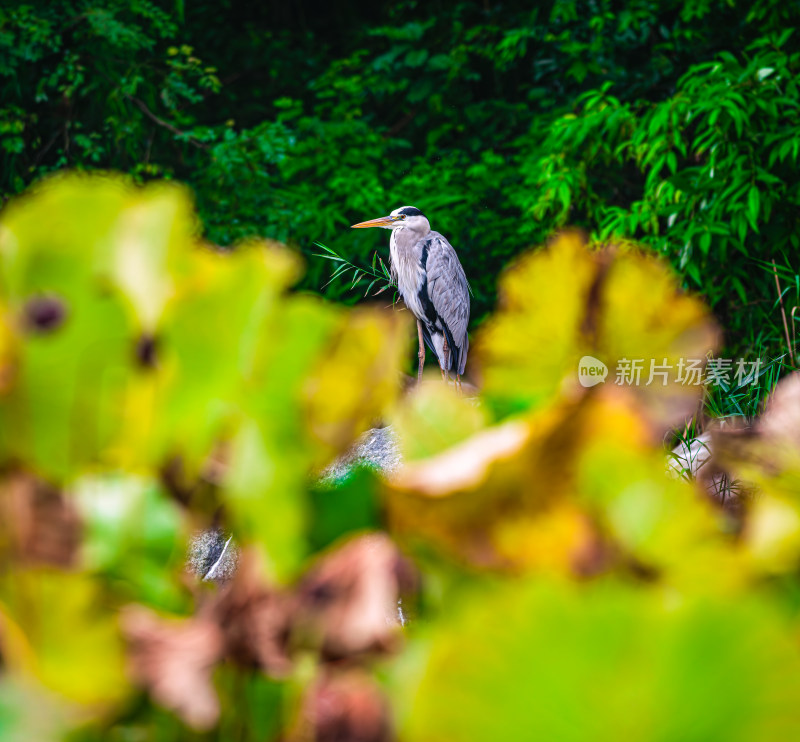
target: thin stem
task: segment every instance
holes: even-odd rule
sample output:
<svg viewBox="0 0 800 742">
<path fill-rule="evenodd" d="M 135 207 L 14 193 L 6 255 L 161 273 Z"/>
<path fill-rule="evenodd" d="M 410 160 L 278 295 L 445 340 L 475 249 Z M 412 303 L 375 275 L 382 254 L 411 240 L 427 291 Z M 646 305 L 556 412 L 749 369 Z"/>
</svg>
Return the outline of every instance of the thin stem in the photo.
<svg viewBox="0 0 800 742">
<path fill-rule="evenodd" d="M 772 259 L 773 271 L 775 279 L 778 298 L 780 305 L 788 352 L 793 367 L 796 367 L 793 347 L 790 338 L 787 319 L 777 271 L 777 266 L 774 259 Z"/>
</svg>

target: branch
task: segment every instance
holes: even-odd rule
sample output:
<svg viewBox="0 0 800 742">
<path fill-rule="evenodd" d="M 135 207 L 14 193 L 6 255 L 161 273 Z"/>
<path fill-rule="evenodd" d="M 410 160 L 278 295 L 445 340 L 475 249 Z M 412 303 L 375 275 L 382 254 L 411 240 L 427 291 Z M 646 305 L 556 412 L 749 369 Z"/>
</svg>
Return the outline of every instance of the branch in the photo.
<svg viewBox="0 0 800 742">
<path fill-rule="evenodd" d="M 38 167 L 38 166 L 43 158 L 57 140 L 60 130 L 56 130 L 45 146 L 38 151 L 33 161 L 33 168 Z"/>
<path fill-rule="evenodd" d="M 167 129 L 177 136 L 183 137 L 185 141 L 200 149 L 207 150 L 209 149 L 208 145 L 197 140 L 168 122 L 162 119 L 152 112 L 142 100 L 124 92 L 125 97 L 135 104 L 147 117 L 160 126 Z"/>
<path fill-rule="evenodd" d="M 417 112 L 417 108 L 414 108 L 388 129 L 386 136 L 389 137 L 396 136 L 401 131 L 410 123 L 412 122 L 415 117 Z"/>
</svg>

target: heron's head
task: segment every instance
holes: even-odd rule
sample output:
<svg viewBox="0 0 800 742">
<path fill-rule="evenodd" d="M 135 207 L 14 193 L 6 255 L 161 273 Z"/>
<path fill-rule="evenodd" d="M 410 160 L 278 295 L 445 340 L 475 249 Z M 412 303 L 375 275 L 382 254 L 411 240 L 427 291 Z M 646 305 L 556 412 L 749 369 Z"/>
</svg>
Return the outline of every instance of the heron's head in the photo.
<svg viewBox="0 0 800 742">
<path fill-rule="evenodd" d="M 430 225 L 427 219 L 418 208 L 411 206 L 403 206 L 393 211 L 387 216 L 381 217 L 352 225 L 352 228 L 361 228 L 380 227 L 390 229 L 405 228 L 424 234 L 430 231 Z"/>
</svg>

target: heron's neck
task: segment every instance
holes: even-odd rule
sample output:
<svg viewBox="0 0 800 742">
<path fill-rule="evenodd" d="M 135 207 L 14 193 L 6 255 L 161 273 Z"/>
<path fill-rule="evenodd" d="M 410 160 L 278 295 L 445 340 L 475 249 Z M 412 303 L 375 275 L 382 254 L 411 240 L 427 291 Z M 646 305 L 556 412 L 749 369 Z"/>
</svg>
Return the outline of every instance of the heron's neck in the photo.
<svg viewBox="0 0 800 742">
<path fill-rule="evenodd" d="M 412 246 L 431 232 L 429 225 L 427 228 L 422 228 L 398 227 L 392 230 L 392 235 L 391 242 L 401 248 Z"/>
<path fill-rule="evenodd" d="M 422 255 L 423 251 L 423 240 L 425 234 L 408 228 L 397 228 L 392 231 L 390 242 L 390 255 L 393 275 L 397 283 L 398 291 L 405 301 L 413 303 L 418 292 L 419 286 L 424 279 L 424 272 Z"/>
</svg>

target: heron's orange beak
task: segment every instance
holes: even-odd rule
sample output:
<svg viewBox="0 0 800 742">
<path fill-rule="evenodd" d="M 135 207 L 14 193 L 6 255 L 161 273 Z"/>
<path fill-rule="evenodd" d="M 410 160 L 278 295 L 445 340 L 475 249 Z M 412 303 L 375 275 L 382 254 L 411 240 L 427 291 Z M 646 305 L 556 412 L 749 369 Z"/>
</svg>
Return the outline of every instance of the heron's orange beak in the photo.
<svg viewBox="0 0 800 742">
<path fill-rule="evenodd" d="M 360 228 L 381 227 L 390 225 L 394 222 L 394 218 L 391 215 L 382 217 L 352 225 L 351 228 Z"/>
</svg>

